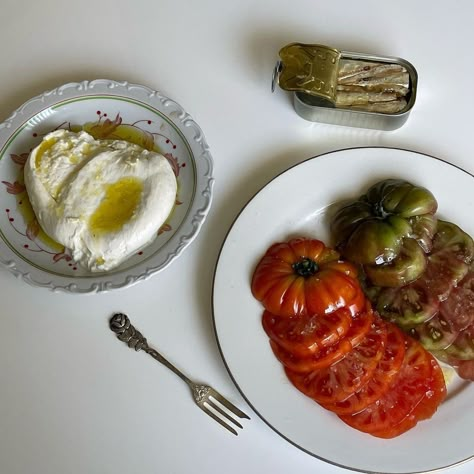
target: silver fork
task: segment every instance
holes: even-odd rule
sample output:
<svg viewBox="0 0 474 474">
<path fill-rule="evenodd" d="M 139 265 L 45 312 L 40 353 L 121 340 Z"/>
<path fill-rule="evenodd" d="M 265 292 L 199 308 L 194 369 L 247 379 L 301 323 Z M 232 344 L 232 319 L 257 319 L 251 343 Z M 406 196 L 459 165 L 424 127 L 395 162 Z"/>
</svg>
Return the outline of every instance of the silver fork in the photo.
<svg viewBox="0 0 474 474">
<path fill-rule="evenodd" d="M 228 423 L 232 423 L 239 428 L 244 428 L 231 414 L 240 418 L 251 419 L 247 415 L 235 406 L 210 386 L 202 384 L 195 383 L 191 380 L 172 364 L 162 355 L 154 349 L 149 346 L 146 339 L 130 322 L 128 316 L 122 313 L 116 313 L 110 320 L 110 329 L 117 334 L 118 339 L 124 342 L 131 348 L 138 352 L 142 350 L 161 363 L 181 378 L 191 389 L 195 403 L 207 414 L 232 433 L 238 435 L 237 431 Z M 229 411 L 224 410 L 223 407 Z"/>
</svg>

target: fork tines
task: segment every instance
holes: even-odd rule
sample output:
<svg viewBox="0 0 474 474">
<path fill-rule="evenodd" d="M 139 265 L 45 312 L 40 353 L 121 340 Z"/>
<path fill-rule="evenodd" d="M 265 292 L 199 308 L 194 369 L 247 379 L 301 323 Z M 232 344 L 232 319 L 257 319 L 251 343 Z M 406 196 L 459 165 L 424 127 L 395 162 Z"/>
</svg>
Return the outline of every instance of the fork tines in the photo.
<svg viewBox="0 0 474 474">
<path fill-rule="evenodd" d="M 243 427 L 240 422 L 235 419 L 234 416 L 244 419 L 250 419 L 250 417 L 243 412 L 220 394 L 209 386 L 209 390 L 206 391 L 206 396 L 198 403 L 202 410 L 229 431 L 235 435 L 238 435 L 237 431 L 227 422 L 229 422 L 237 427 L 242 429 Z"/>
</svg>

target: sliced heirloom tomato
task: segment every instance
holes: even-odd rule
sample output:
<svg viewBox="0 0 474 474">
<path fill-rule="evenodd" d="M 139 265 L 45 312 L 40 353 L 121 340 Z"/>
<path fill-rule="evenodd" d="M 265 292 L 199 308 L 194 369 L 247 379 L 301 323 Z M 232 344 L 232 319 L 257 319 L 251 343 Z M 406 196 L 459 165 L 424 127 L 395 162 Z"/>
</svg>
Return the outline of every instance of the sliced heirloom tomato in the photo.
<svg viewBox="0 0 474 474">
<path fill-rule="evenodd" d="M 387 335 L 383 354 L 370 380 L 357 391 L 342 401 L 329 402 L 320 404 L 325 408 L 339 415 L 347 415 L 357 413 L 361 411 L 369 405 L 382 397 L 391 385 L 392 381 L 399 371 L 405 356 L 406 346 L 406 337 L 396 325 L 390 323 L 386 323 Z"/>
<path fill-rule="evenodd" d="M 456 258 L 468 264 L 474 261 L 474 242 L 472 238 L 458 226 L 453 223 L 441 220 L 439 219 L 436 234 L 434 235 L 432 253 L 437 253 L 441 251 L 446 251 L 456 256 Z"/>
<path fill-rule="evenodd" d="M 459 332 L 453 326 L 450 321 L 445 318 L 441 312 L 438 312 L 435 316 L 428 321 L 415 327 L 410 329 L 408 332 L 411 336 L 422 344 L 428 351 L 440 351 L 445 349 L 451 345 L 455 341 L 459 334 Z"/>
<path fill-rule="evenodd" d="M 470 279 L 468 274 L 474 275 L 470 272 L 468 262 L 473 258 L 473 250 L 472 239 L 456 225 L 443 221 L 439 221 L 438 230 L 433 240 L 432 252 L 428 257 L 427 267 L 423 274 L 415 281 L 397 288 L 388 288 L 372 287 L 368 288 L 367 293 L 378 312 L 386 319 L 395 323 L 407 331 L 428 321 L 441 311 L 441 321 L 435 321 L 419 329 L 425 336 L 429 336 L 426 330 L 435 331 L 441 329 L 446 320 L 446 329 L 442 332 L 452 333 L 451 328 L 455 331 L 464 329 L 460 325 L 469 323 L 474 306 L 474 278 Z M 425 346 L 430 350 L 440 349 L 437 347 Z M 434 339 L 438 337 L 433 331 Z M 472 308 L 467 308 L 470 303 Z"/>
<path fill-rule="evenodd" d="M 450 322 L 455 331 L 462 331 L 472 324 L 474 321 L 474 271 L 470 270 L 462 281 L 451 292 L 446 300 L 441 303 L 440 307 L 440 311 L 444 318 Z"/>
<path fill-rule="evenodd" d="M 365 273 L 369 279 L 373 284 L 388 287 L 397 287 L 406 284 L 415 280 L 425 271 L 427 263 L 425 254 L 423 250 L 420 246 L 417 240 L 409 238 L 405 238 L 399 252 L 398 257 L 389 262 L 381 264 L 370 264 L 364 266 Z"/>
<path fill-rule="evenodd" d="M 369 331 L 362 341 L 349 352 L 345 356 L 342 360 L 328 367 L 305 374 L 299 374 L 286 370 L 288 378 L 297 386 L 303 386 L 303 392 L 319 403 L 337 402 L 345 399 L 370 380 L 384 352 L 384 348 L 387 335 L 385 324 L 381 319 L 377 318 Z"/>
<path fill-rule="evenodd" d="M 445 351 L 449 356 L 454 357 L 460 360 L 474 360 L 474 322 L 466 328 L 461 332 L 459 334 L 455 340 L 450 346 L 445 349 Z"/>
<path fill-rule="evenodd" d="M 428 393 L 433 390 L 440 390 L 445 391 L 445 387 L 433 387 L 431 383 L 432 365 L 433 357 L 417 342 L 407 336 L 407 347 L 401 368 L 389 387 L 382 397 L 359 412 L 351 415 L 338 415 L 344 422 L 357 430 L 377 436 L 377 433 L 383 433 L 384 437 L 392 437 L 390 431 L 410 415 L 417 406 Z"/>
<path fill-rule="evenodd" d="M 428 262 L 426 270 L 421 277 L 431 293 L 441 301 L 445 300 L 451 292 L 466 275 L 469 270 L 469 265 L 472 261 L 474 257 L 474 243 L 471 237 L 455 224 L 440 220 L 439 219 L 437 232 L 434 237 L 432 251 L 428 258 Z"/>
<path fill-rule="evenodd" d="M 375 308 L 383 318 L 396 324 L 404 329 L 408 329 L 429 320 L 438 312 L 440 304 L 438 298 L 434 296 L 421 277 L 421 278 L 407 285 L 396 288 L 381 288 L 374 299 Z"/>
<path fill-rule="evenodd" d="M 444 400 L 446 396 L 446 391 L 444 375 L 439 365 L 434 358 L 430 354 L 431 373 L 427 382 L 427 388 L 425 393 L 421 400 L 415 407 L 401 422 L 387 429 L 370 433 L 374 436 L 381 438 L 389 439 L 398 436 L 411 429 L 420 421 L 431 418 L 437 410 L 439 406 Z"/>
<path fill-rule="evenodd" d="M 418 278 L 425 269 L 426 263 L 424 254 L 430 247 L 432 238 L 436 228 L 436 220 L 437 201 L 429 190 L 400 179 L 386 179 L 372 185 L 364 195 L 344 205 L 335 215 L 331 223 L 331 232 L 343 256 L 353 262 L 362 265 L 374 285 L 381 286 L 400 286 Z"/>
<path fill-rule="evenodd" d="M 322 369 L 341 360 L 342 358 L 362 341 L 371 328 L 372 323 L 374 319 L 374 314 L 369 305 L 366 310 L 360 313 L 353 319 L 347 334 L 336 343 L 323 349 L 311 356 L 307 357 L 300 357 L 291 352 L 284 349 L 274 341 L 270 340 L 271 347 L 278 360 L 289 370 L 298 373 L 307 373 L 316 370 Z"/>
<path fill-rule="evenodd" d="M 323 242 L 314 239 L 296 238 L 287 242 L 277 243 L 271 246 L 257 265 L 252 278 L 251 287 L 253 296 L 262 303 L 265 309 L 276 315 L 286 317 L 329 313 L 343 307 L 347 307 L 354 315 L 362 309 L 365 303 L 365 297 L 357 280 L 357 270 L 352 264 L 340 260 L 339 252 L 325 246 Z"/>
<path fill-rule="evenodd" d="M 302 357 L 311 356 L 325 348 L 335 344 L 347 333 L 351 325 L 352 320 L 352 316 L 350 312 L 347 308 L 342 308 L 331 313 L 318 315 L 306 315 L 289 317 L 277 316 L 267 311 L 264 312 L 262 318 L 262 325 L 268 337 L 282 348 L 295 356 Z"/>
</svg>

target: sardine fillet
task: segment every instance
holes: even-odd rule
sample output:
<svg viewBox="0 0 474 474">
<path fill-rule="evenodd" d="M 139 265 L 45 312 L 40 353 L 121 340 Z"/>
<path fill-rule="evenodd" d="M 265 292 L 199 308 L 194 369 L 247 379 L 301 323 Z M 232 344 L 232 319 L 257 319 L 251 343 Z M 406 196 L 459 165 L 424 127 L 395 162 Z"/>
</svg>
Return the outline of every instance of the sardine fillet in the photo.
<svg viewBox="0 0 474 474">
<path fill-rule="evenodd" d="M 398 95 L 394 92 L 352 92 L 338 91 L 336 97 L 336 106 L 344 106 L 363 105 L 367 105 L 373 103 L 397 101 Z"/>
<path fill-rule="evenodd" d="M 357 109 L 369 112 L 392 114 L 400 112 L 407 106 L 407 101 L 402 98 L 394 101 L 386 102 L 370 103 L 363 106 L 357 105 L 346 107 L 343 108 Z"/>
</svg>

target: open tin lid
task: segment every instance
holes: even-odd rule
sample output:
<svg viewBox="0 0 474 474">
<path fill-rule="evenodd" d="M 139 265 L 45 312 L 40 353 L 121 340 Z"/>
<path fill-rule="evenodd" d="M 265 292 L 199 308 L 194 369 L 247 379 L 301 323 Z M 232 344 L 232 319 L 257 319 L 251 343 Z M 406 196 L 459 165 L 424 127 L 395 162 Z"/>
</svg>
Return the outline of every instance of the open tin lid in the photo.
<svg viewBox="0 0 474 474">
<path fill-rule="evenodd" d="M 282 89 L 289 91 L 302 92 L 326 100 L 333 104 L 336 102 L 337 84 L 339 65 L 339 61 L 342 53 L 338 50 L 327 46 L 316 44 L 291 43 L 282 48 L 279 52 L 280 59 L 277 63 L 274 70 L 272 81 L 272 92 L 275 88 L 277 82 Z"/>
</svg>

